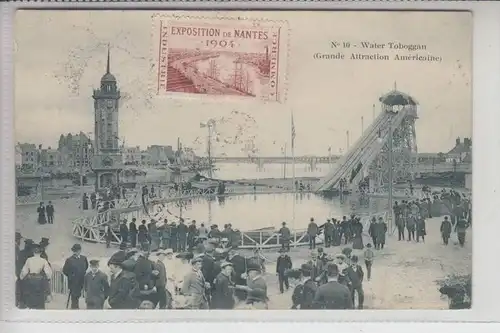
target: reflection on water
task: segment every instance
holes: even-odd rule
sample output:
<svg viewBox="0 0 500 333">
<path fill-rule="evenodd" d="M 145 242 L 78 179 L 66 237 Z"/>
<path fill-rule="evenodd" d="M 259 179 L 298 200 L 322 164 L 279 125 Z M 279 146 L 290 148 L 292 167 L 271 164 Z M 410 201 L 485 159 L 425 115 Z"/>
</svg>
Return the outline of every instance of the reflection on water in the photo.
<svg viewBox="0 0 500 333">
<path fill-rule="evenodd" d="M 269 164 L 264 164 L 260 170 L 258 164 L 246 163 L 218 163 L 216 166 L 217 170 L 213 173 L 216 178 L 227 180 L 240 179 L 253 179 L 276 178 L 292 178 L 292 164 L 281 164 L 277 163 Z M 295 164 L 295 175 L 297 178 L 304 177 L 324 177 L 336 164 L 316 164 L 312 170 L 310 164 Z"/>
<path fill-rule="evenodd" d="M 387 200 L 379 199 L 373 199 L 366 205 L 360 205 L 358 200 L 354 198 L 337 198 L 327 199 L 314 194 L 264 194 L 233 196 L 215 198 L 211 200 L 199 199 L 187 201 L 183 204 L 175 203 L 169 204 L 168 209 L 172 214 L 196 220 L 198 223 L 217 224 L 220 228 L 227 223 L 231 223 L 233 227 L 242 230 L 249 230 L 270 227 L 280 228 L 281 222 L 285 221 L 293 228 L 306 228 L 310 218 L 314 217 L 318 224 L 324 223 L 328 217 L 340 218 L 344 215 L 348 215 L 352 213 L 363 214 L 379 212 L 387 208 Z"/>
</svg>

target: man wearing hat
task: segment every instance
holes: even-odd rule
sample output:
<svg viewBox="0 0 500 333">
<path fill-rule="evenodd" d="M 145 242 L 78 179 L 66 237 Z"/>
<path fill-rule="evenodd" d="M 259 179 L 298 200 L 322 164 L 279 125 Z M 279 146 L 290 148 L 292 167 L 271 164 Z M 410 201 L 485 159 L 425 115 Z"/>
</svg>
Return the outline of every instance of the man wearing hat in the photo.
<svg viewBox="0 0 500 333">
<path fill-rule="evenodd" d="M 318 225 L 315 223 L 314 218 L 310 217 L 310 222 L 308 226 L 307 231 L 309 239 L 309 245 L 310 249 L 315 249 L 316 245 L 316 236 L 318 235 L 319 231 Z"/>
<path fill-rule="evenodd" d="M 285 273 L 286 273 L 286 271 L 292 268 L 292 262 L 290 256 L 286 255 L 286 250 L 282 248 L 279 251 L 280 254 L 277 260 L 276 268 L 276 272 L 278 276 L 279 286 L 280 292 L 283 293 L 284 291 L 284 284 L 286 288 L 288 291 L 289 287 L 289 283 L 288 278 Z"/>
<path fill-rule="evenodd" d="M 280 236 L 281 240 L 282 249 L 284 249 L 288 251 L 290 250 L 290 244 L 291 234 L 290 229 L 286 226 L 286 222 L 282 222 L 282 226 L 279 231 Z"/>
<path fill-rule="evenodd" d="M 334 230 L 334 226 L 330 219 L 327 219 L 327 221 L 324 226 L 324 241 L 325 247 L 329 247 L 333 244 Z"/>
<path fill-rule="evenodd" d="M 127 256 L 124 251 L 120 251 L 112 255 L 108 262 L 111 273 L 111 280 L 108 298 L 108 304 L 113 309 L 138 309 L 140 302 L 140 293 L 138 284 L 136 279 L 134 273 L 123 270 L 123 263 L 127 260 Z"/>
<path fill-rule="evenodd" d="M 46 207 L 46 211 L 48 224 L 53 224 L 54 220 L 54 214 L 55 210 L 53 205 L 51 201 L 48 201 L 48 205 Z"/>
<path fill-rule="evenodd" d="M 209 309 L 206 290 L 210 288 L 210 284 L 206 281 L 201 269 L 202 268 L 203 256 L 198 256 L 193 258 L 191 262 L 192 266 L 192 270 L 184 277 L 183 284 L 181 290 L 182 294 L 187 297 L 187 307 L 191 309 Z"/>
<path fill-rule="evenodd" d="M 261 274 L 261 266 L 255 263 L 249 263 L 247 267 L 247 274 L 248 274 L 246 286 L 239 286 L 239 288 L 245 290 L 247 293 L 246 308 L 253 309 L 268 309 L 267 303 L 268 299 L 267 294 L 267 284 L 264 278 Z"/>
<path fill-rule="evenodd" d="M 444 245 L 448 245 L 449 240 L 452 230 L 452 225 L 448 218 L 448 216 L 445 216 L 444 219 L 441 224 L 440 229 L 441 234 L 443 242 Z"/>
<path fill-rule="evenodd" d="M 71 299 L 71 309 L 79 309 L 79 299 L 81 295 L 84 283 L 85 274 L 89 266 L 87 258 L 81 254 L 81 249 L 82 249 L 80 244 L 74 244 L 71 249 L 73 255 L 66 260 L 63 269 L 63 274 L 67 276 L 68 282 L 68 287 L 70 291 L 67 304 Z"/>
<path fill-rule="evenodd" d="M 301 280 L 294 290 L 292 297 L 293 304 L 292 309 L 304 309 L 304 310 L 313 308 L 313 303 L 314 297 L 318 287 L 311 277 L 312 272 L 313 268 L 311 265 L 306 263 L 307 264 L 302 264 L 300 269 L 301 275 Z"/>
<path fill-rule="evenodd" d="M 339 270 L 336 264 L 329 263 L 326 270 L 328 282 L 320 286 L 316 291 L 313 302 L 313 307 L 316 309 L 352 309 L 353 307 L 351 294 L 347 286 L 345 286 L 338 282 Z"/>
<path fill-rule="evenodd" d="M 178 247 L 179 252 L 180 251 L 184 251 L 186 250 L 187 236 L 188 232 L 188 228 L 184 223 L 184 219 L 180 218 L 179 223 L 177 227 Z"/>
<path fill-rule="evenodd" d="M 355 304 L 354 300 L 355 292 L 357 292 L 358 300 L 358 309 L 363 309 L 364 297 L 364 293 L 363 289 L 362 284 L 364 277 L 364 273 L 362 268 L 356 255 L 351 256 L 351 265 L 347 269 L 346 273 L 348 277 L 349 285 L 350 290 L 352 295 L 353 304 Z"/>
<path fill-rule="evenodd" d="M 165 309 L 167 306 L 167 293 L 166 289 L 167 281 L 167 273 L 166 268 L 164 262 L 168 252 L 160 250 L 162 251 L 157 252 L 157 259 L 154 264 L 154 268 L 153 273 L 155 276 L 155 284 L 157 291 L 158 303 L 159 309 Z"/>
<path fill-rule="evenodd" d="M 86 308 L 89 309 L 103 309 L 104 305 L 104 302 L 108 295 L 110 286 L 109 287 L 108 279 L 107 275 L 100 270 L 99 269 L 99 260 L 90 260 L 90 270 L 86 274 L 84 280 L 84 285 Z"/>
<path fill-rule="evenodd" d="M 214 286 L 214 290 L 212 294 L 211 305 L 211 309 L 233 309 L 235 303 L 233 291 L 234 291 L 233 284 L 231 280 L 231 276 L 233 272 L 233 266 L 230 262 L 224 261 L 220 263 L 221 271 L 217 276 L 215 280 Z"/>
</svg>

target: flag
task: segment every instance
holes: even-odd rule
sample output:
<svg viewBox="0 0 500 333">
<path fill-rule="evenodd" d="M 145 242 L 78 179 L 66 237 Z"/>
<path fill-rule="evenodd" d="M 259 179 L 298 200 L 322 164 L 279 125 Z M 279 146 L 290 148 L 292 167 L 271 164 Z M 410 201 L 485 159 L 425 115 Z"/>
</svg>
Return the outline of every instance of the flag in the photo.
<svg viewBox="0 0 500 333">
<path fill-rule="evenodd" d="M 294 146 L 294 145 L 296 134 L 294 122 L 293 114 L 292 112 L 291 119 L 291 146 L 293 150 Z"/>
</svg>

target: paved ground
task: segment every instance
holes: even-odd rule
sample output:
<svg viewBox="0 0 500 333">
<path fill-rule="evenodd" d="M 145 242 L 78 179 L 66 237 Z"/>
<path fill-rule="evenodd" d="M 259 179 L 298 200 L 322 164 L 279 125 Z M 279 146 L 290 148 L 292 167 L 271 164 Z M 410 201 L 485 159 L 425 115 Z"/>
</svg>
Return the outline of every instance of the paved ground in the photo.
<svg viewBox="0 0 500 333">
<path fill-rule="evenodd" d="M 364 282 L 364 287 L 366 296 L 365 307 L 375 309 L 442 309 L 447 308 L 447 300 L 440 297 L 435 281 L 453 273 L 472 273 L 472 258 L 471 231 L 467 235 L 467 242 L 465 248 L 460 248 L 456 243 L 456 234 L 452 234 L 452 239 L 447 247 L 441 244 L 439 233 L 440 218 L 434 218 L 427 221 L 427 231 L 428 235 L 425 243 L 416 243 L 403 241 L 399 242 L 393 237 L 388 237 L 386 248 L 376 252 L 372 280 Z M 22 233 L 24 237 L 31 238 L 35 241 L 39 241 L 41 237 L 50 237 L 51 244 L 48 249 L 48 254 L 52 261 L 59 261 L 70 255 L 70 248 L 76 241 L 72 236 L 72 229 L 71 220 L 80 214 L 75 201 L 68 200 L 64 203 L 58 202 L 56 208 L 55 225 L 39 225 L 36 221 L 36 206 L 18 206 L 16 212 L 16 229 Z M 269 286 L 270 302 L 270 309 L 288 309 L 291 305 L 291 291 L 284 294 L 279 294 L 274 264 L 277 254 L 273 252 L 264 253 L 270 260 L 267 269 L 267 278 Z M 83 251 L 89 258 L 96 257 L 108 257 L 117 249 L 107 249 L 101 244 L 83 243 Z M 309 250 L 304 248 L 298 248 L 291 251 L 294 267 L 298 267 L 308 258 Z M 55 295 L 55 300 L 47 306 L 53 309 L 64 308 L 65 296 Z M 326 249 L 328 253 L 340 253 L 341 247 Z"/>
</svg>

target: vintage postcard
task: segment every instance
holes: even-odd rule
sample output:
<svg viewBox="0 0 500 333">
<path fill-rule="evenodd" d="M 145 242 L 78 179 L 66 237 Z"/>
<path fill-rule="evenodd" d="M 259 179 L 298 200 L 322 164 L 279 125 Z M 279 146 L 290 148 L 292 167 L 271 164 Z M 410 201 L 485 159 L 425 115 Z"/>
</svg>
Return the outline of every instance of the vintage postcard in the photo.
<svg viewBox="0 0 500 333">
<path fill-rule="evenodd" d="M 472 251 L 472 16 L 470 12 L 240 11 L 21 11 L 16 12 L 14 35 L 16 191 L 15 287 L 12 291 L 12 308 L 54 310 L 121 309 L 262 310 L 344 309 L 348 310 L 471 309 Z"/>
</svg>

